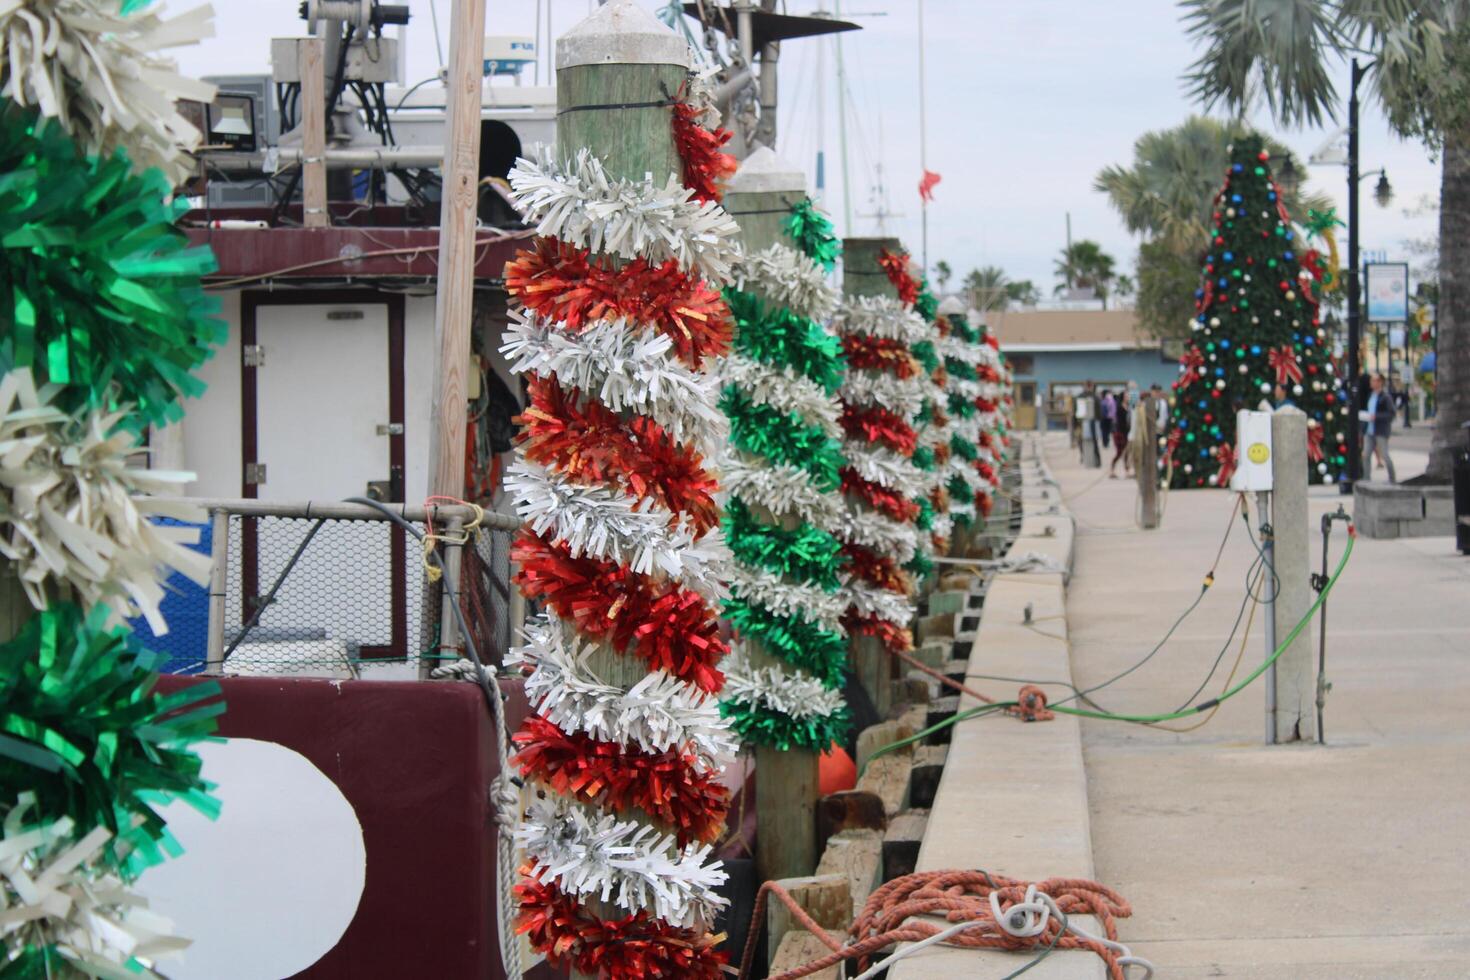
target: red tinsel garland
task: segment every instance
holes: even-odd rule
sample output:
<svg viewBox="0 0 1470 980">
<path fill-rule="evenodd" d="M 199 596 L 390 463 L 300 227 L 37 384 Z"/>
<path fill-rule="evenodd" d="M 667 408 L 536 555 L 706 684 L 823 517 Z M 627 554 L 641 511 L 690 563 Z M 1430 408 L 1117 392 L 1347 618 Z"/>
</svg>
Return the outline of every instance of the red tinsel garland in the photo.
<svg viewBox="0 0 1470 980">
<path fill-rule="evenodd" d="M 890 372 L 902 380 L 919 374 L 923 367 L 902 342 L 894 339 L 851 335 L 842 337 L 842 346 L 850 370 L 869 370 Z"/>
<path fill-rule="evenodd" d="M 853 544 L 843 544 L 841 554 L 848 559 L 848 570 L 873 586 L 901 594 L 912 594 L 913 584 L 909 574 L 901 569 L 891 557 L 882 556 L 864 546 Z"/>
<path fill-rule="evenodd" d="M 976 471 L 989 483 L 994 484 L 997 482 L 995 470 L 990 464 L 983 460 L 976 460 L 974 464 Z"/>
<path fill-rule="evenodd" d="M 913 649 L 913 639 L 910 630 L 874 616 L 860 616 L 850 611 L 843 616 L 843 626 L 849 633 L 877 637 L 888 650 L 907 653 Z"/>
<path fill-rule="evenodd" d="M 582 482 L 620 486 L 638 498 L 652 498 L 674 513 L 687 515 L 700 534 L 719 522 L 719 509 L 712 495 L 719 484 L 705 468 L 701 453 L 676 443 L 658 423 L 642 415 L 627 421 L 590 396 L 559 386 L 554 378 L 532 377 L 528 383 L 530 402 L 518 420 L 524 425 L 519 437 L 525 457 Z"/>
<path fill-rule="evenodd" d="M 732 138 L 732 132 L 724 129 L 707 130 L 697 120 L 703 111 L 683 101 L 676 101 L 672 107 L 672 126 L 675 146 L 683 164 L 682 183 L 690 189 L 698 200 L 720 202 L 725 181 L 736 172 L 738 162 L 720 149 Z"/>
<path fill-rule="evenodd" d="M 570 968 L 591 976 L 654 978 L 676 980 L 720 980 L 727 955 L 716 950 L 717 936 L 667 925 L 643 911 L 612 921 L 594 916 L 554 883 L 534 881 L 534 865 L 521 868 L 524 881 L 514 889 L 521 908 L 516 933 L 526 935 L 534 948 L 545 953 L 551 965 L 558 970 Z"/>
<path fill-rule="evenodd" d="M 993 400 L 978 396 L 975 400 L 975 406 L 981 412 L 988 413 L 992 413 L 998 410 L 998 404 Z"/>
<path fill-rule="evenodd" d="M 622 813 L 636 807 L 655 819 L 669 824 L 681 846 L 695 840 L 711 843 L 724 830 L 729 791 L 719 783 L 719 772 L 697 770 L 694 757 L 672 749 L 656 754 L 597 740 L 583 733 L 567 733 L 542 716 L 528 717 L 512 740 L 520 749 L 512 760 L 524 777 L 543 782 L 561 794 Z"/>
<path fill-rule="evenodd" d="M 993 500 L 990 494 L 985 491 L 977 491 L 975 495 L 975 503 L 982 517 L 989 517 L 993 508 Z"/>
<path fill-rule="evenodd" d="M 843 468 L 841 472 L 841 492 L 855 495 L 870 507 L 898 521 L 912 521 L 917 518 L 920 508 L 916 503 L 875 483 L 863 479 L 851 468 Z"/>
<path fill-rule="evenodd" d="M 506 289 L 512 298 L 538 315 L 565 322 L 568 329 L 576 330 L 592 320 L 624 317 L 650 326 L 672 339 L 677 355 L 689 366 L 698 368 L 705 357 L 723 355 L 732 343 L 732 322 L 719 292 L 682 272 L 674 259 L 655 266 L 640 258 L 619 266 L 605 256 L 591 258 L 586 250 L 552 238 L 537 238 L 533 249 L 520 251 L 505 267 Z"/>
<path fill-rule="evenodd" d="M 911 306 L 918 301 L 920 285 L 910 272 L 910 256 L 902 252 L 894 253 L 885 249 L 880 252 L 878 262 L 889 280 L 896 290 L 900 301 L 906 305 Z"/>
<path fill-rule="evenodd" d="M 902 416 L 879 406 L 863 407 L 844 405 L 840 422 L 848 436 L 870 443 L 880 443 L 906 456 L 911 456 L 915 450 L 917 435 L 914 429 Z"/>
<path fill-rule="evenodd" d="M 669 582 L 660 582 L 616 564 L 589 557 L 574 558 L 564 545 L 556 544 L 523 530 L 513 545 L 511 559 L 520 565 L 514 579 L 528 598 L 539 599 L 585 636 L 610 643 L 618 652 L 627 652 L 631 644 L 652 670 L 662 669 L 708 693 L 720 690 L 725 678 L 715 666 L 729 650 L 720 635 L 716 614 L 699 594 Z"/>
</svg>

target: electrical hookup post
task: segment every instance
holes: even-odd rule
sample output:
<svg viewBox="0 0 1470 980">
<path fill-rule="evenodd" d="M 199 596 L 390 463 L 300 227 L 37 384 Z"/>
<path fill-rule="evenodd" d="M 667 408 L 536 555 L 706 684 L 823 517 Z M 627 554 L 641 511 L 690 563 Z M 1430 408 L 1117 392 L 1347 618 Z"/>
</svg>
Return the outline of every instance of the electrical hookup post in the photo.
<svg viewBox="0 0 1470 980">
<path fill-rule="evenodd" d="M 1232 491 L 1255 494 L 1257 503 L 1255 521 L 1266 567 L 1264 585 L 1266 656 L 1270 656 L 1293 628 L 1306 616 L 1313 603 L 1309 551 L 1308 464 L 1307 418 L 1303 412 L 1289 406 L 1273 412 L 1239 411 L 1237 418 L 1237 468 L 1231 480 Z M 1315 694 L 1316 690 L 1310 630 L 1300 630 L 1265 675 L 1265 739 L 1268 744 L 1316 741 Z"/>
</svg>

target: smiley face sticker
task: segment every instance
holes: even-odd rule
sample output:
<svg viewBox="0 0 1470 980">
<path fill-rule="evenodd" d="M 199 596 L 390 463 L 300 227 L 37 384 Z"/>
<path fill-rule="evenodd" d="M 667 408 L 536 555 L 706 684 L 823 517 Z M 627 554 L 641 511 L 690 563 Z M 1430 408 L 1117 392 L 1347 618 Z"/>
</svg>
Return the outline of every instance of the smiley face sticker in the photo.
<svg viewBox="0 0 1470 980">
<path fill-rule="evenodd" d="M 1255 442 L 1248 447 L 1246 455 L 1250 462 L 1258 465 L 1266 463 L 1270 457 L 1270 449 L 1264 442 Z"/>
</svg>

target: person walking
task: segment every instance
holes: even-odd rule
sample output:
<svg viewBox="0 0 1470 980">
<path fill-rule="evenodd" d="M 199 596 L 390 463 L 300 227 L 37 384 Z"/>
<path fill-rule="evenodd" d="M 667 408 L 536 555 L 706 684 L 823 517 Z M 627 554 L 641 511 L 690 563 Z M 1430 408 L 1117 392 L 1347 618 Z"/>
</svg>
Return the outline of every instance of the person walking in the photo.
<svg viewBox="0 0 1470 980">
<path fill-rule="evenodd" d="M 1099 423 L 1099 439 L 1103 453 L 1112 444 L 1114 429 L 1118 413 L 1118 401 L 1110 390 L 1104 390 L 1101 394 L 1100 400 Z"/>
<path fill-rule="evenodd" d="M 1156 419 L 1157 431 L 1162 435 L 1167 435 L 1169 416 L 1169 403 L 1161 385 L 1156 383 L 1151 385 L 1150 392 L 1153 402 L 1153 406 L 1156 412 Z"/>
<path fill-rule="evenodd" d="M 1372 458 L 1377 457 L 1387 471 L 1388 482 L 1396 483 L 1395 469 L 1389 450 L 1390 435 L 1396 411 L 1392 395 L 1387 389 L 1383 374 L 1376 374 L 1371 378 L 1369 395 L 1364 419 L 1365 431 L 1363 470 L 1365 479 L 1372 480 Z"/>
<path fill-rule="evenodd" d="M 1132 472 L 1131 457 L 1128 453 L 1131 424 L 1130 410 L 1126 402 L 1116 405 L 1113 432 L 1115 455 L 1109 467 L 1109 478 L 1116 479 L 1116 467 L 1121 458 L 1125 469 L 1125 476 L 1130 476 Z"/>
</svg>

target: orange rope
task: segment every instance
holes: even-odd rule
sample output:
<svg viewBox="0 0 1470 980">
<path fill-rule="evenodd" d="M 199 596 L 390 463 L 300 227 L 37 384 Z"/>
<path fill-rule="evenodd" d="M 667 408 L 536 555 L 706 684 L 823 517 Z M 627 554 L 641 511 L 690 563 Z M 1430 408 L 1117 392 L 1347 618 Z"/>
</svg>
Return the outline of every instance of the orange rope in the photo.
<svg viewBox="0 0 1470 980">
<path fill-rule="evenodd" d="M 793 918 L 832 950 L 827 956 L 774 976 L 769 980 L 799 980 L 849 959 L 858 959 L 862 969 L 869 955 L 897 943 L 921 941 L 942 931 L 944 926 L 912 917 L 926 915 L 943 917 L 949 926 L 972 921 L 979 925 L 948 938 L 943 944 L 965 948 L 1032 951 L 1046 947 L 1088 950 L 1103 958 L 1111 980 L 1126 980 L 1118 952 L 1101 943 L 1063 930 L 1062 921 L 1050 918 L 1045 931 L 1034 937 L 1014 937 L 995 922 L 988 897 L 995 892 L 1003 914 L 1025 898 L 1029 882 L 979 871 L 916 872 L 893 880 L 872 893 L 850 931 L 853 942 L 839 946 L 778 883 L 767 881 L 758 894 L 739 974 L 741 980 L 750 978 L 756 942 L 768 895 L 773 894 L 791 911 Z M 1064 916 L 1095 915 L 1109 940 L 1117 941 L 1116 919 L 1132 915 L 1131 905 L 1116 892 L 1090 879 L 1052 878 L 1034 883 L 1039 891 L 1051 896 Z"/>
</svg>

